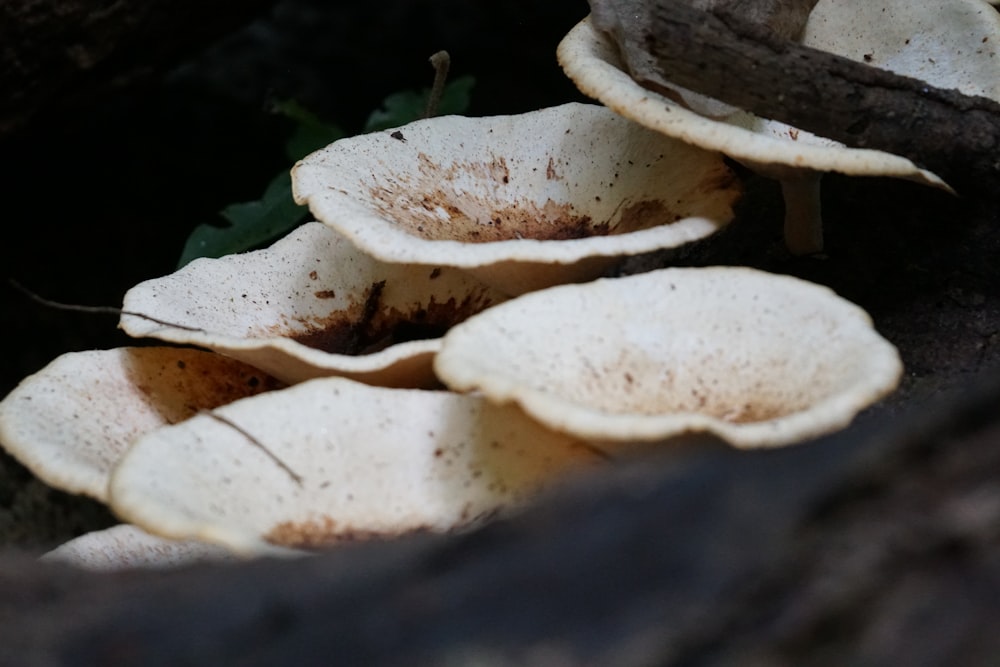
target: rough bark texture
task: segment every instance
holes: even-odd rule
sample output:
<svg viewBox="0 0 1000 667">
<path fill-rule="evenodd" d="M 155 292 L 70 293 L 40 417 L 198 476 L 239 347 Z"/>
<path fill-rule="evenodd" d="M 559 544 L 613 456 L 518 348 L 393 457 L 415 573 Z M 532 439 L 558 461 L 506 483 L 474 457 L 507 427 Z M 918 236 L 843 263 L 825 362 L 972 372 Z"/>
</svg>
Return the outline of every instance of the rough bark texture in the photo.
<svg viewBox="0 0 1000 667">
<path fill-rule="evenodd" d="M 993 665 L 1000 648 L 1000 561 L 995 557 L 1000 543 L 1000 424 L 995 407 L 1000 399 L 1000 382 L 993 378 L 964 397 L 906 417 L 893 428 L 866 429 L 797 448 L 752 454 L 723 449 L 653 454 L 572 483 L 517 519 L 454 538 L 419 537 L 394 543 L 361 545 L 305 560 L 267 561 L 158 574 L 87 575 L 7 557 L 1 570 L 0 637 L 6 664 L 59 665 L 297 664 L 432 665 L 845 665 Z"/>
<path fill-rule="evenodd" d="M 990 193 L 1000 187 L 1000 104 L 986 98 L 965 96 L 953 90 L 939 89 L 919 81 L 801 45 L 778 36 L 766 26 L 754 25 L 732 10 L 720 9 L 710 12 L 694 8 L 688 0 L 656 0 L 637 10 L 634 3 L 627 3 L 629 13 L 645 12 L 648 30 L 627 33 L 623 49 L 651 53 L 663 77 L 679 85 L 749 111 L 843 142 L 847 146 L 879 149 L 904 156 L 940 175 L 962 194 Z"/>
<path fill-rule="evenodd" d="M 630 72 L 635 79 L 666 94 L 670 94 L 669 78 L 664 76 L 658 63 L 642 39 L 650 30 L 649 0 L 590 0 L 592 26 L 608 34 L 619 44 L 621 53 Z M 736 17 L 745 25 L 751 25 L 775 39 L 797 41 L 817 0 L 687 0 L 691 7 L 698 10 Z"/>
<path fill-rule="evenodd" d="M 6 0 L 0 4 L 0 88 L 5 92 L 0 101 L 0 138 L 24 124 L 41 109 L 93 103 L 93 96 L 109 94 L 109 89 L 121 88 L 143 80 L 259 15 L 273 0 L 216 0 L 212 2 L 141 0 Z"/>
</svg>

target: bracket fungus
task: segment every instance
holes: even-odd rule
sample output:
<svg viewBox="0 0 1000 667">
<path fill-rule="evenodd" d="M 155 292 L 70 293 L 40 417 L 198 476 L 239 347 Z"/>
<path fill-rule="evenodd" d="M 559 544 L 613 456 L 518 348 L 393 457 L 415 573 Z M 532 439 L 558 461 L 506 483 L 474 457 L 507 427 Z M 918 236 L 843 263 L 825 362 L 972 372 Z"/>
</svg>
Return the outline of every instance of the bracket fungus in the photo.
<svg viewBox="0 0 1000 667">
<path fill-rule="evenodd" d="M 718 153 L 705 151 L 650 130 L 597 105 L 570 103 L 519 115 L 473 118 L 446 116 L 417 121 L 397 129 L 340 140 L 298 162 L 292 170 L 293 194 L 317 219 L 337 229 L 366 252 L 386 262 L 459 267 L 503 291 L 514 295 L 561 283 L 595 279 L 621 257 L 675 247 L 709 236 L 733 219 L 732 205 L 742 193 L 739 181 Z"/>
<path fill-rule="evenodd" d="M 547 429 L 512 406 L 496 406 L 479 397 L 436 391 L 375 387 L 336 377 L 316 379 L 225 406 L 139 438 L 115 469 L 110 484 L 110 506 L 119 517 L 154 534 L 221 545 L 241 555 L 288 554 L 341 541 L 422 531 L 449 531 L 465 528 L 517 506 L 547 484 L 573 469 L 602 462 L 603 456 L 573 437 Z"/>
<path fill-rule="evenodd" d="M 145 347 L 65 353 L 21 383 L 0 402 L 0 445 L 41 480 L 58 489 L 106 501 L 109 472 L 136 438 L 158 427 L 185 420 L 197 412 L 283 386 L 280 382 L 245 364 L 207 351 L 161 347 Z"/>
<path fill-rule="evenodd" d="M 267 249 L 213 259 L 198 259 L 171 275 L 142 282 L 125 293 L 124 310 L 154 317 L 157 321 L 125 314 L 119 325 L 130 335 L 204 347 L 253 365 L 289 384 L 320 376 L 339 375 L 374 384 L 420 387 L 436 384 L 430 364 L 442 334 L 451 325 L 508 297 L 462 272 L 447 268 L 384 263 L 361 252 L 332 229 L 313 221 L 298 228 Z"/>
<path fill-rule="evenodd" d="M 833 140 L 739 110 L 715 118 L 700 114 L 677 100 L 643 86 L 632 77 L 611 35 L 595 27 L 592 14 L 576 25 L 557 46 L 557 57 L 565 72 L 583 93 L 598 100 L 622 115 L 672 137 L 725 154 L 761 174 L 779 180 L 785 200 L 785 241 L 791 253 L 803 255 L 821 251 L 823 238 L 820 199 L 820 177 L 827 171 L 849 175 L 896 177 L 951 191 L 939 176 L 898 155 L 871 149 L 849 148 Z M 1000 99 L 1000 62 L 994 49 L 1000 41 L 1000 16 L 980 0 L 881 0 L 819 0 L 808 17 L 800 43 L 900 74 L 919 78 L 936 87 L 957 89 L 966 94 Z"/>
<path fill-rule="evenodd" d="M 829 289 L 798 279 L 742 267 L 666 268 L 632 276 L 550 288 L 512 300 L 473 317 L 448 332 L 434 365 L 444 384 L 457 391 L 477 391 L 496 403 L 514 402 L 544 424 L 614 451 L 634 442 L 658 442 L 694 433 L 708 433 L 740 448 L 779 446 L 802 441 L 846 426 L 860 410 L 895 389 L 903 370 L 896 349 L 875 331 L 867 314 Z"/>
</svg>

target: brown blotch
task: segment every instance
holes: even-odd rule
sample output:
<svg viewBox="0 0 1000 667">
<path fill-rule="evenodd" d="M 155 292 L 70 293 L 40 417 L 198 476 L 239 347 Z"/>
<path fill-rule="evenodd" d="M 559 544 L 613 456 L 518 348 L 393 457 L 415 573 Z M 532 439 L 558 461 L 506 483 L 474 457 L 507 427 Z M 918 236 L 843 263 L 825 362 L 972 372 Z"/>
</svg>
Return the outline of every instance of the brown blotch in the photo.
<svg viewBox="0 0 1000 667">
<path fill-rule="evenodd" d="M 299 522 L 287 521 L 276 525 L 263 537 L 267 542 L 280 546 L 306 548 L 318 548 L 333 543 L 337 541 L 337 522 L 328 516 L 324 516 L 320 519 L 311 521 Z"/>
<path fill-rule="evenodd" d="M 337 521 L 328 516 L 317 519 L 299 522 L 289 521 L 280 523 L 273 527 L 263 538 L 268 542 L 275 545 L 294 548 L 316 550 L 341 543 L 366 541 L 376 539 L 385 539 L 410 534 L 428 532 L 428 528 L 420 528 L 404 531 L 395 531 L 381 532 L 342 528 Z"/>
<path fill-rule="evenodd" d="M 154 408 L 165 423 L 172 424 L 185 420 L 204 410 L 211 410 L 239 399 L 284 387 L 283 383 L 244 363 L 218 355 L 211 355 L 193 350 L 178 350 L 179 359 L 175 361 L 176 368 L 185 372 L 163 377 L 163 367 L 158 359 L 150 359 L 145 353 L 138 351 L 130 355 L 126 372 L 129 380 L 137 390 L 147 398 L 148 405 Z"/>
<path fill-rule="evenodd" d="M 315 292 L 314 296 L 319 299 L 330 299 L 336 297 L 335 290 L 321 290 Z"/>
<path fill-rule="evenodd" d="M 597 222 L 567 203 L 559 203 L 549 199 L 542 203 L 525 200 L 513 202 L 498 195 L 497 191 L 510 182 L 510 170 L 505 157 L 495 157 L 491 160 L 458 162 L 447 165 L 436 165 L 426 154 L 419 154 L 419 173 L 413 176 L 402 176 L 369 185 L 369 192 L 374 210 L 414 236 L 428 240 L 449 240 L 472 243 L 481 243 L 516 239 L 557 240 L 576 239 L 615 233 L 607 222 Z M 557 177 L 554 160 L 550 160 L 546 172 L 549 178 Z M 462 182 L 464 191 L 459 195 L 453 185 L 457 180 Z M 482 184 L 481 188 L 468 188 L 469 178 Z"/>
<path fill-rule="evenodd" d="M 392 345 L 409 341 L 438 338 L 454 325 L 492 305 L 492 300 L 483 293 L 472 294 L 459 301 L 453 297 L 440 303 L 433 299 L 425 304 L 415 304 L 406 309 L 386 307 L 383 303 L 384 280 L 371 285 L 365 292 L 363 299 L 322 319 L 304 322 L 306 329 L 287 335 L 302 344 L 331 353 L 356 356 L 375 353 Z"/>
<path fill-rule="evenodd" d="M 308 322 L 308 329 L 290 334 L 291 338 L 307 346 L 333 353 L 353 355 L 360 354 L 368 344 L 366 331 L 381 305 L 381 296 L 386 284 L 384 280 L 372 284 L 364 292 L 363 300 L 352 303 L 346 310 L 336 311 L 322 321 Z"/>
</svg>

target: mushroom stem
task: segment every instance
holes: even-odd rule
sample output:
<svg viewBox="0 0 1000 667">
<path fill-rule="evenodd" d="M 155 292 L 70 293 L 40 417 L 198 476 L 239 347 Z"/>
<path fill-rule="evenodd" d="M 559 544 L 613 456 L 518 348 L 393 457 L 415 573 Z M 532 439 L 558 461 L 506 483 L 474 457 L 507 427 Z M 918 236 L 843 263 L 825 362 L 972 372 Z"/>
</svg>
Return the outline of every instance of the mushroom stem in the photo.
<svg viewBox="0 0 1000 667">
<path fill-rule="evenodd" d="M 780 182 L 785 205 L 784 236 L 786 246 L 793 255 L 799 256 L 820 253 L 823 248 L 823 233 L 820 198 L 820 183 L 822 172 L 804 171 L 794 176 L 780 178 Z"/>
</svg>

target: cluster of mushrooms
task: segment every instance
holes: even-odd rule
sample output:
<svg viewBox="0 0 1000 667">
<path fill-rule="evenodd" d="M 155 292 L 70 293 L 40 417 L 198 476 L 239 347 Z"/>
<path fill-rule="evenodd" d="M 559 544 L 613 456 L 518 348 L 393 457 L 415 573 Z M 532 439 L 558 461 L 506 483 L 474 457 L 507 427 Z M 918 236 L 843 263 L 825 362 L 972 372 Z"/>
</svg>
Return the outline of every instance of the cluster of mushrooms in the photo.
<svg viewBox="0 0 1000 667">
<path fill-rule="evenodd" d="M 165 343 L 65 354 L 23 382 L 0 403 L 0 444 L 44 481 L 57 488 L 105 501 L 123 523 L 65 544 L 44 557 L 99 569 L 180 564 L 196 560 L 303 554 L 344 541 L 424 531 L 463 531 L 520 507 L 567 474 L 609 465 L 636 447 L 712 438 L 742 448 L 781 447 L 835 431 L 897 386 L 903 369 L 896 349 L 876 332 L 867 313 L 820 285 L 744 267 L 663 268 L 621 277 L 607 277 L 623 258 L 703 240 L 731 223 L 742 186 L 723 154 L 789 179 L 788 170 L 896 175 L 943 186 L 939 179 L 896 156 L 848 149 L 741 114 L 711 119 L 633 83 L 616 57 L 612 44 L 585 19 L 559 44 L 558 57 L 569 77 L 604 105 L 572 103 L 519 115 L 480 118 L 440 117 L 336 142 L 298 162 L 292 172 L 295 198 L 316 218 L 264 250 L 193 262 L 171 275 L 143 282 L 126 293 L 120 327 L 132 336 Z M 893 57 L 865 40 L 884 40 L 921 3 L 820 0 L 805 35 L 813 43 L 835 50 L 838 35 L 852 36 L 844 55 L 887 54 L 879 64 L 905 72 L 919 57 Z M 955 30 L 983 30 L 1000 43 L 997 12 L 978 0 L 935 3 L 972 21 Z M 890 7 L 889 27 L 874 6 Z M 861 25 L 835 21 L 841 10 Z"/>
</svg>

